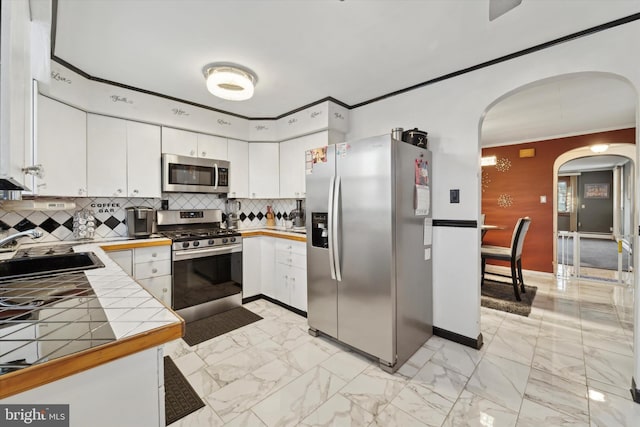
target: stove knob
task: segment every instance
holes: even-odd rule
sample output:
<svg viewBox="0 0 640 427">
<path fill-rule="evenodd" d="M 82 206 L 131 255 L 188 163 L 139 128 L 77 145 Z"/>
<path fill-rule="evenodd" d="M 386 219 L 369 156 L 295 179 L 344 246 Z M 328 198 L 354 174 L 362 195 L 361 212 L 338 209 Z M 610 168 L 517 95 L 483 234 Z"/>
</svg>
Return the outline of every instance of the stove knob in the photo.
<svg viewBox="0 0 640 427">
<path fill-rule="evenodd" d="M 199 246 L 200 242 L 199 241 L 195 241 L 194 243 L 193 241 L 193 246 L 195 247 Z"/>
<path fill-rule="evenodd" d="M 231 242 L 235 242 L 236 240 L 236 238 L 235 237 L 231 237 L 230 240 Z"/>
<path fill-rule="evenodd" d="M 183 242 L 182 245 L 183 248 L 188 248 L 190 244 L 188 243 L 190 242 Z"/>
<path fill-rule="evenodd" d="M 214 245 L 214 240 L 212 239 L 211 238 L 208 242 L 209 245 Z"/>
<path fill-rule="evenodd" d="M 227 238 L 223 238 L 222 241 L 223 243 L 227 243 L 228 241 L 228 239 Z"/>
</svg>

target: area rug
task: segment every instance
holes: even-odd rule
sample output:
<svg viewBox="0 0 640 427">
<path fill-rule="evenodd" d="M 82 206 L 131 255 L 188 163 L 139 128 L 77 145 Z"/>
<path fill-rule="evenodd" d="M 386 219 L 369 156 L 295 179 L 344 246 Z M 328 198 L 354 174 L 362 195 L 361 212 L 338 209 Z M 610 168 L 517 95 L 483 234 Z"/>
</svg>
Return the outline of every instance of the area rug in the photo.
<svg viewBox="0 0 640 427">
<path fill-rule="evenodd" d="M 164 356 L 164 376 L 165 398 L 165 411 L 166 425 L 169 425 L 205 406 L 204 403 L 175 364 L 169 356 Z"/>
<path fill-rule="evenodd" d="M 239 307 L 202 319 L 186 323 L 186 331 L 183 339 L 189 346 L 193 346 L 210 339 L 262 319 L 262 317 L 242 307 Z"/>
<path fill-rule="evenodd" d="M 483 286 L 481 288 L 481 305 L 485 307 L 507 312 L 527 317 L 530 313 L 532 304 L 538 288 L 534 286 L 525 286 L 526 293 L 520 292 L 521 301 L 516 301 L 512 284 L 504 282 L 498 282 L 485 279 Z"/>
</svg>

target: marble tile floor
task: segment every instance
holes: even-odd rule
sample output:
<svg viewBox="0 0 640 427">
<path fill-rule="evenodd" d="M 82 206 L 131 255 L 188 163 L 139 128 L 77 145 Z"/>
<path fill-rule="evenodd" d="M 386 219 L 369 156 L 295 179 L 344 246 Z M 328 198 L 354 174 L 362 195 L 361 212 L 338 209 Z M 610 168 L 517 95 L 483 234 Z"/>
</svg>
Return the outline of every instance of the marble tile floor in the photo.
<svg viewBox="0 0 640 427">
<path fill-rule="evenodd" d="M 165 354 L 170 355 L 206 404 L 204 408 L 174 423 L 172 427 L 197 426 L 482 426 L 640 426 L 640 405 L 631 401 L 629 389 L 633 368 L 632 336 L 633 290 L 608 283 L 583 282 L 533 273 L 525 281 L 539 288 L 531 314 L 528 318 L 489 309 L 481 308 L 481 327 L 485 344 L 480 351 L 434 336 L 394 375 L 383 372 L 375 363 L 325 338 L 314 338 L 307 334 L 306 319 L 261 299 L 248 304 L 247 308 L 261 315 L 265 319 L 193 347 L 180 340 L 165 345 Z"/>
</svg>

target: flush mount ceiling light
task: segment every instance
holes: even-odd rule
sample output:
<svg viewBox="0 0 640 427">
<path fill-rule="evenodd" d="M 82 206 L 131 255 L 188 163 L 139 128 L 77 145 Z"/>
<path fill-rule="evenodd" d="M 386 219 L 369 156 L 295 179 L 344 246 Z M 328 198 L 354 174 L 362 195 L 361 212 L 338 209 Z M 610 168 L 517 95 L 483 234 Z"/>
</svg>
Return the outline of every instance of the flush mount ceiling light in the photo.
<svg viewBox="0 0 640 427">
<path fill-rule="evenodd" d="M 590 147 L 590 150 L 595 153 L 602 153 L 608 150 L 608 145 L 606 144 L 595 144 Z"/>
<path fill-rule="evenodd" d="M 203 72 L 206 80 L 207 88 L 213 95 L 227 100 L 240 101 L 250 99 L 253 95 L 254 91 L 254 87 L 258 80 L 256 75 L 250 70 L 244 67 L 233 64 L 223 63 L 213 63 L 205 66 Z"/>
</svg>

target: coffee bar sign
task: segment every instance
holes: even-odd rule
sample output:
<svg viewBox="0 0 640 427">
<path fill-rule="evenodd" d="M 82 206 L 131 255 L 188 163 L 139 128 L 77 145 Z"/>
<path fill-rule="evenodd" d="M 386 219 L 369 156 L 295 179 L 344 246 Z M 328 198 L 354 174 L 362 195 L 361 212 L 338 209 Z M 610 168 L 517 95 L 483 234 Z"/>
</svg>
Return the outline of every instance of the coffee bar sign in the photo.
<svg viewBox="0 0 640 427">
<path fill-rule="evenodd" d="M 92 202 L 91 207 L 96 213 L 111 213 L 115 212 L 120 209 L 120 204 L 118 203 L 93 203 Z"/>
</svg>

